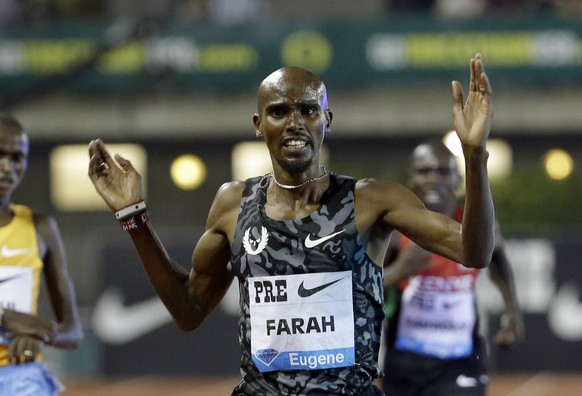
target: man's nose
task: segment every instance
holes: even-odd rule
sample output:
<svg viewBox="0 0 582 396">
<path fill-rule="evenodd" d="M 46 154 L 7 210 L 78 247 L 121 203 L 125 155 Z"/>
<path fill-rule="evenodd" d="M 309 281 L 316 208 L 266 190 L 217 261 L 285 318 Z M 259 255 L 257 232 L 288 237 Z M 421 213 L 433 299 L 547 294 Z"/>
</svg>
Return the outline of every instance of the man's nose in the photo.
<svg viewBox="0 0 582 396">
<path fill-rule="evenodd" d="M 438 181 L 442 180 L 443 176 L 439 170 L 440 169 L 432 169 L 427 171 L 425 176 L 427 180 L 432 181 Z"/>
<path fill-rule="evenodd" d="M 291 129 L 296 129 L 302 127 L 304 124 L 304 118 L 300 111 L 296 110 L 291 112 L 288 119 L 287 127 Z"/>
</svg>

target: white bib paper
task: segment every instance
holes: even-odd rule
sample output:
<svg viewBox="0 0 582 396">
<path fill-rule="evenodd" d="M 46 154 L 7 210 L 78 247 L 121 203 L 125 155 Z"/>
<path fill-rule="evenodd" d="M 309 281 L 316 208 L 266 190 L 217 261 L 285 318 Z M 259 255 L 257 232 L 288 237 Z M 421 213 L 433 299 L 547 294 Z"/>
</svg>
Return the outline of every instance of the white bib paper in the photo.
<svg viewBox="0 0 582 396">
<path fill-rule="evenodd" d="M 19 266 L 0 266 L 0 305 L 4 308 L 18 311 L 28 313 L 32 312 L 33 303 L 32 299 L 33 295 L 32 291 L 33 285 L 33 269 Z M 3 335 L 3 330 L 0 334 L 0 344 L 5 344 L 9 342 Z"/>
<path fill-rule="evenodd" d="M 418 285 L 418 278 L 414 278 L 405 290 L 402 297 L 402 307 L 395 347 L 399 349 L 421 354 L 434 356 L 444 359 L 451 359 L 469 356 L 472 351 L 473 345 L 473 331 L 476 321 L 473 292 L 469 289 L 445 290 L 422 290 Z"/>
<path fill-rule="evenodd" d="M 351 366 L 355 363 L 352 282 L 352 271 L 278 276 L 256 277 L 248 278 L 248 289 L 250 301 L 251 327 L 251 349 L 253 361 L 261 372 L 280 370 L 309 370 Z"/>
</svg>

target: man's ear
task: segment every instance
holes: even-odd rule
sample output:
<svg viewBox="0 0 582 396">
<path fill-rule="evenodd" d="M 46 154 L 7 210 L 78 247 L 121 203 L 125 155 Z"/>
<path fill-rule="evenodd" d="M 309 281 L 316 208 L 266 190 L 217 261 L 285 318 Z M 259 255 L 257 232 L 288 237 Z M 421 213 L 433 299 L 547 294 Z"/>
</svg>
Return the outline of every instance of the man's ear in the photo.
<svg viewBox="0 0 582 396">
<path fill-rule="evenodd" d="M 333 117 L 333 112 L 330 110 L 332 109 L 327 109 L 325 113 L 326 124 L 325 125 L 325 132 L 326 134 L 330 132 L 331 132 L 331 125 Z"/>
<path fill-rule="evenodd" d="M 263 137 L 263 134 L 261 130 L 260 129 L 260 121 L 261 123 L 260 117 L 258 113 L 254 113 L 253 118 L 253 123 L 255 126 L 256 136 L 257 138 L 262 137 Z"/>
</svg>

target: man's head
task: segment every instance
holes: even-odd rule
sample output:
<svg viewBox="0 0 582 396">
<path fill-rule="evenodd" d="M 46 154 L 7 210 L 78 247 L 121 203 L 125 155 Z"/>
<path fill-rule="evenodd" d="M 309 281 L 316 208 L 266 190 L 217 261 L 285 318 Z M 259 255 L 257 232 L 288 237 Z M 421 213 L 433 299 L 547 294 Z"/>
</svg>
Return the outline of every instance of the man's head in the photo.
<svg viewBox="0 0 582 396">
<path fill-rule="evenodd" d="M 12 193 L 21 181 L 26 171 L 28 163 L 27 161 L 29 149 L 29 140 L 22 126 L 17 119 L 8 113 L 0 112 L 0 198 L 4 204 L 9 199 Z"/>
<path fill-rule="evenodd" d="M 423 202 L 429 209 L 443 213 L 448 215 L 452 215 L 457 199 L 456 193 L 460 183 L 461 179 L 455 157 L 442 141 L 438 140 L 432 140 L 422 143 L 416 147 L 411 155 L 408 178 L 408 186 Z"/>
<path fill-rule="evenodd" d="M 298 67 L 284 67 L 272 73 L 263 80 L 258 89 L 257 98 L 258 111 L 254 114 L 253 119 L 256 130 L 256 136 L 264 138 L 273 160 L 273 165 L 291 173 L 298 173 L 307 171 L 312 165 L 319 170 L 320 150 L 325 134 L 329 132 L 332 119 L 332 113 L 328 105 L 326 87 L 319 77 L 305 69 Z"/>
</svg>

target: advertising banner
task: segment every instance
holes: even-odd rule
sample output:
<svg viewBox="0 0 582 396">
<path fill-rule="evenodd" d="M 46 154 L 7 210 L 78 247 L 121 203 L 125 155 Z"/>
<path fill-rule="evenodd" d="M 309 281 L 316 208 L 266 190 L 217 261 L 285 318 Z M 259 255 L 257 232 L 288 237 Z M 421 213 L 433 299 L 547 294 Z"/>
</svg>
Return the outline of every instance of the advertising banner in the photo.
<svg viewBox="0 0 582 396">
<path fill-rule="evenodd" d="M 132 246 L 106 246 L 102 253 L 102 289 L 93 311 L 93 327 L 103 352 L 103 372 L 108 375 L 238 375 L 240 352 L 238 341 L 238 285 L 236 280 L 224 299 L 199 330 L 191 333 L 181 332 L 173 322 L 169 314 L 154 292 Z M 579 371 L 582 352 L 582 275 L 579 251 L 582 241 L 578 238 L 552 240 L 541 238 L 537 239 L 507 239 L 507 252 L 514 271 L 518 297 L 525 316 L 525 342 L 509 350 L 500 350 L 490 342 L 491 370 L 505 371 Z M 503 306 L 500 294 L 488 278 L 487 271 L 482 271 L 478 283 L 478 299 L 482 312 L 483 332 L 489 342 L 499 327 L 499 316 Z M 170 254 L 180 263 L 190 263 L 192 245 L 169 245 Z"/>
<path fill-rule="evenodd" d="M 469 58 L 477 52 L 483 53 L 490 75 L 498 83 L 582 82 L 582 25 L 576 22 L 541 16 L 536 18 L 517 19 L 473 20 L 469 24 L 458 21 L 443 21 L 427 18 L 383 18 L 360 20 L 276 21 L 233 28 L 206 24 L 184 24 L 147 21 L 51 25 L 22 28 L 0 29 L 0 82 L 5 94 L 33 87 L 40 90 L 55 88 L 94 93 L 159 92 L 206 89 L 215 90 L 252 89 L 270 72 L 285 65 L 303 66 L 322 76 L 331 87 L 342 88 L 372 86 L 381 82 L 394 83 L 437 81 L 465 70 Z"/>
</svg>

